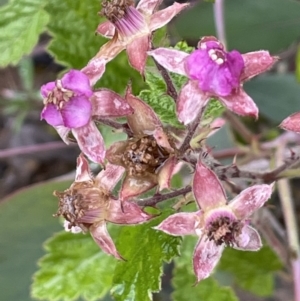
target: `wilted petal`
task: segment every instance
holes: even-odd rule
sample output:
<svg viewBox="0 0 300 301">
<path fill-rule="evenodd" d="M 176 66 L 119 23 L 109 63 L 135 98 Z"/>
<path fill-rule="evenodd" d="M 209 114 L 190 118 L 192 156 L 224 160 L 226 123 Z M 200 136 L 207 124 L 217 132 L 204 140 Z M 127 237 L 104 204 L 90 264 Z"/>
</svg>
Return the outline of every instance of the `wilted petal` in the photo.
<svg viewBox="0 0 300 301">
<path fill-rule="evenodd" d="M 285 130 L 292 131 L 298 133 L 300 133 L 300 112 L 298 112 L 291 115 L 285 119 L 284 119 L 280 125 L 281 128 Z"/>
<path fill-rule="evenodd" d="M 107 38 L 112 38 L 114 35 L 115 31 L 115 27 L 113 23 L 109 21 L 106 21 L 98 25 L 96 32 L 96 33 L 101 35 Z"/>
<path fill-rule="evenodd" d="M 88 162 L 85 158 L 83 154 L 80 154 L 78 158 L 77 159 L 77 163 L 76 172 L 75 181 L 78 182 L 88 181 L 92 179 L 91 175 L 90 174 L 90 170 Z"/>
<path fill-rule="evenodd" d="M 241 81 L 243 81 L 248 80 L 257 75 L 267 71 L 269 69 L 277 62 L 279 58 L 274 56 L 271 56 L 269 52 L 267 51 L 262 50 L 260 51 L 250 52 L 242 55 L 244 61 L 245 67 L 241 76 Z"/>
<path fill-rule="evenodd" d="M 86 125 L 89 121 L 91 117 L 92 113 L 92 105 L 90 101 L 86 96 L 82 95 L 80 96 L 75 96 L 70 99 L 61 110 L 61 114 L 63 121 L 63 125 L 69 128 L 74 129 L 82 127 Z"/>
<path fill-rule="evenodd" d="M 119 166 L 108 163 L 102 171 L 96 176 L 95 180 L 103 187 L 109 192 L 113 190 L 115 186 L 119 181 L 123 175 L 123 174 L 125 170 L 122 166 Z"/>
<path fill-rule="evenodd" d="M 106 59 L 102 57 L 96 58 L 98 57 L 96 57 L 89 61 L 89 63 L 81 70 L 88 78 L 91 86 L 94 86 L 99 79 L 101 78 L 105 71 L 106 65 Z"/>
<path fill-rule="evenodd" d="M 90 227 L 90 232 L 94 240 L 102 250 L 108 254 L 113 256 L 118 259 L 123 259 L 118 252 L 112 239 L 107 230 L 105 222 L 95 224 Z"/>
<path fill-rule="evenodd" d="M 193 181 L 193 192 L 199 207 L 205 211 L 221 206 L 226 204 L 226 199 L 224 189 L 216 174 L 203 164 L 199 161 L 196 166 L 196 170 Z"/>
<path fill-rule="evenodd" d="M 200 218 L 201 212 L 199 211 L 197 212 L 183 212 L 174 214 L 170 216 L 160 223 L 158 226 L 154 227 L 154 229 L 162 231 L 170 235 L 177 236 L 190 235 L 194 235 L 196 234 L 195 229 L 198 225 Z"/>
<path fill-rule="evenodd" d="M 147 57 L 147 52 L 150 48 L 150 39 L 149 35 L 143 35 L 145 36 L 138 37 L 133 40 L 127 47 L 127 51 L 129 62 L 132 67 L 140 72 L 140 74 L 144 75 L 144 71 L 146 63 Z"/>
<path fill-rule="evenodd" d="M 61 115 L 60 110 L 59 112 L 54 104 L 49 104 L 45 106 L 41 113 L 41 120 L 44 119 L 45 119 L 48 124 L 55 127 L 64 125 L 63 119 Z"/>
<path fill-rule="evenodd" d="M 113 200 L 113 198 L 110 202 L 110 206 L 108 212 L 107 220 L 113 223 L 120 224 L 138 224 L 143 223 L 149 220 L 154 217 L 154 216 L 147 213 L 142 210 L 141 209 L 136 203 L 125 201 L 121 203 L 119 200 Z"/>
<path fill-rule="evenodd" d="M 233 210 L 238 219 L 245 219 L 252 215 L 255 210 L 257 210 L 264 205 L 264 204 L 270 197 L 272 193 L 272 185 L 263 184 L 261 185 L 255 185 L 244 190 L 229 203 L 229 207 Z"/>
<path fill-rule="evenodd" d="M 173 173 L 174 175 L 175 168 L 177 164 L 177 157 L 176 159 L 173 155 L 172 157 L 166 160 L 161 168 L 158 173 L 158 179 L 159 189 L 160 191 L 164 189 L 169 189 L 171 185 L 171 180 Z"/>
<path fill-rule="evenodd" d="M 250 96 L 241 88 L 240 88 L 228 96 L 224 97 L 219 97 L 220 101 L 230 110 L 235 113 L 242 116 L 251 116 L 257 118 L 258 116 L 258 109 L 256 105 Z"/>
<path fill-rule="evenodd" d="M 176 110 L 179 121 L 180 121 L 186 125 L 193 121 L 197 116 L 205 105 L 209 99 L 209 96 L 198 88 L 198 82 L 190 80 L 181 90 L 178 98 Z"/>
<path fill-rule="evenodd" d="M 260 236 L 257 231 L 253 228 L 247 225 L 245 226 L 244 226 L 240 235 L 235 239 L 235 243 L 233 244 L 233 248 L 240 250 L 251 251 L 257 251 L 262 247 L 262 243 L 260 237 Z"/>
<path fill-rule="evenodd" d="M 159 119 L 151 107 L 138 98 L 134 96 L 131 92 L 131 88 L 129 86 L 126 92 L 126 99 L 130 106 L 134 109 L 134 113 L 127 118 L 128 123 L 135 135 L 142 135 L 150 131 L 154 131 L 157 127 L 161 127 L 162 125 Z"/>
<path fill-rule="evenodd" d="M 138 4 L 136 8 L 137 8 L 137 10 L 144 12 L 146 14 L 151 15 L 156 8 L 161 4 L 162 0 L 140 0 Z"/>
<path fill-rule="evenodd" d="M 149 134 L 153 134 L 153 136 L 155 139 L 158 145 L 164 148 L 170 152 L 170 153 L 174 152 L 174 150 L 171 146 L 169 142 L 169 140 L 167 134 L 164 132 L 162 127 L 158 127 L 153 131 L 155 132 L 149 132 Z M 146 133 L 148 132 L 146 131 L 145 131 Z"/>
<path fill-rule="evenodd" d="M 96 91 L 95 91 L 92 99 L 93 107 L 93 115 L 104 117 L 119 117 L 128 115 L 133 113 L 133 110 L 127 102 L 121 96 L 114 92 L 110 90 L 106 89 L 101 89 Z"/>
<path fill-rule="evenodd" d="M 151 31 L 153 31 L 162 27 L 167 24 L 179 13 L 185 8 L 190 5 L 188 4 L 190 3 L 185 3 L 181 4 L 176 2 L 174 2 L 174 4 L 162 10 L 155 12 L 151 18 L 150 24 L 149 26 Z"/>
<path fill-rule="evenodd" d="M 49 82 L 46 84 L 41 86 L 41 90 L 40 91 L 43 98 L 46 98 L 48 96 L 49 92 L 51 92 L 55 87 L 55 82 L 53 81 L 54 82 Z"/>
<path fill-rule="evenodd" d="M 197 279 L 198 282 L 203 279 L 209 277 L 215 267 L 220 259 L 223 251 L 223 246 L 217 246 L 214 241 L 210 241 L 206 236 L 203 236 L 199 241 L 195 249 L 194 254 L 193 261 L 194 271 L 196 275 Z"/>
<path fill-rule="evenodd" d="M 120 193 L 120 196 L 121 200 L 126 200 L 130 198 L 141 194 L 151 189 L 157 185 L 157 181 L 155 181 L 155 177 L 139 177 L 139 178 L 128 175 L 126 175 L 125 179 L 124 179 Z"/>
<path fill-rule="evenodd" d="M 105 59 L 106 62 L 108 62 L 115 58 L 120 52 L 126 48 L 126 44 L 125 43 L 121 43 L 118 39 L 118 35 L 115 34 L 113 38 L 101 47 L 99 51 L 96 55 L 92 60 L 97 59 L 95 58 L 101 59 Z"/>
<path fill-rule="evenodd" d="M 57 132 L 63 141 L 68 145 L 69 145 L 70 141 L 68 137 L 68 135 L 70 131 L 70 129 L 66 127 L 62 126 L 56 126 L 55 128 Z"/>
<path fill-rule="evenodd" d="M 128 143 L 127 141 L 119 141 L 114 143 L 113 143 L 106 152 L 106 158 L 110 163 L 118 165 L 122 165 L 124 163 L 122 159 Z"/>
<path fill-rule="evenodd" d="M 105 146 L 104 141 L 101 134 L 94 123 L 94 122 L 90 121 L 88 124 L 83 127 L 74 129 L 72 131 L 73 134 L 76 139 L 81 150 L 91 161 L 101 164 L 104 162 L 105 152 Z"/>
<path fill-rule="evenodd" d="M 178 50 L 165 48 L 158 48 L 156 49 L 148 52 L 148 54 L 154 58 L 158 63 L 168 70 L 175 73 L 181 74 L 186 76 L 186 70 L 185 72 L 184 62 L 186 58 L 187 58 L 189 54 Z"/>
<path fill-rule="evenodd" d="M 63 88 L 76 92 L 79 95 L 84 95 L 88 97 L 92 96 L 93 92 L 91 88 L 89 79 L 86 74 L 82 71 L 80 71 L 72 69 L 63 76 L 61 80 Z"/>
</svg>

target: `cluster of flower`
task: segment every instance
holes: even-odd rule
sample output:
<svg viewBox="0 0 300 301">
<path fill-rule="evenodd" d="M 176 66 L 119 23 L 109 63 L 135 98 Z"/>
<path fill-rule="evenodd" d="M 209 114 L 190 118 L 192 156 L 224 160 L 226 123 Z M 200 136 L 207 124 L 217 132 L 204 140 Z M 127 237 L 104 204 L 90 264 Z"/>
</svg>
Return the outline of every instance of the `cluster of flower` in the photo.
<svg viewBox="0 0 300 301">
<path fill-rule="evenodd" d="M 191 149 L 190 142 L 199 125 L 204 110 L 211 98 L 218 99 L 226 108 L 239 115 L 258 117 L 258 109 L 251 97 L 243 90 L 243 83 L 255 76 L 268 70 L 278 60 L 266 51 L 258 51 L 244 54 L 234 51 L 227 52 L 216 38 L 209 36 L 201 39 L 196 49 L 191 54 L 169 48 L 151 49 L 151 37 L 153 31 L 165 25 L 188 5 L 175 3 L 166 9 L 155 11 L 161 0 L 141 0 L 136 8 L 131 0 L 103 1 L 102 13 L 109 21 L 99 25 L 96 32 L 112 39 L 100 48 L 100 52 L 81 70 L 71 70 L 60 79 L 42 86 L 41 90 L 45 106 L 40 116 L 54 127 L 65 142 L 70 143 L 69 133 L 72 133 L 82 152 L 77 161 L 76 178 L 70 188 L 63 192 L 54 192 L 60 201 L 57 216 L 62 215 L 66 221 L 66 229 L 73 232 L 90 231 L 93 238 L 102 250 L 120 259 L 122 258 L 118 252 L 106 228 L 106 222 L 118 224 L 134 224 L 143 223 L 156 216 L 147 213 L 132 199 L 157 186 L 159 191 L 169 189 L 172 176 L 186 160 L 186 154 L 190 154 L 197 159 L 193 166 L 192 190 L 199 210 L 191 213 L 184 212 L 173 214 L 155 228 L 174 236 L 197 235 L 199 240 L 194 252 L 193 263 L 196 276 L 198 281 L 209 276 L 218 261 L 225 245 L 238 249 L 254 251 L 261 247 L 260 235 L 249 224 L 249 216 L 266 202 L 272 193 L 272 185 L 265 184 L 252 186 L 244 190 L 233 200 L 228 202 L 222 185 L 216 174 L 211 170 L 197 149 Z M 187 76 L 188 80 L 179 93 L 176 102 L 176 111 L 178 119 L 186 128 L 182 135 L 172 135 L 170 128 L 166 129 L 151 107 L 134 95 L 129 86 L 124 98 L 116 93 L 107 89 L 93 89 L 94 84 L 99 80 L 105 71 L 105 65 L 126 48 L 130 65 L 144 75 L 147 56 L 151 56 L 163 68 L 171 72 Z M 106 151 L 102 135 L 94 122 L 109 119 L 126 116 L 127 123 L 122 126 L 127 129 L 128 140 L 116 142 Z M 85 156 L 89 159 L 105 167 L 96 177 L 92 176 Z M 114 196 L 112 191 L 125 172 L 125 176 L 118 197 Z M 284 127 L 293 122 L 294 116 L 291 121 L 284 122 Z M 191 128 L 195 129 L 191 136 Z"/>
</svg>

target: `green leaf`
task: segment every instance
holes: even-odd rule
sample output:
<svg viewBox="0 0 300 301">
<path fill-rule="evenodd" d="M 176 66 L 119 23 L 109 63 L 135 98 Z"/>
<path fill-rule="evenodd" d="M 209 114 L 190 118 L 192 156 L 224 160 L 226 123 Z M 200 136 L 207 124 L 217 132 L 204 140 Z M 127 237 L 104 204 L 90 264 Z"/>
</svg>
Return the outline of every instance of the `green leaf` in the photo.
<svg viewBox="0 0 300 301">
<path fill-rule="evenodd" d="M 42 0 L 11 0 L 8 4 L 0 8 L 0 29 L 1 27 L 0 36 L 0 66 L 3 67 L 9 64 L 17 64 L 23 55 L 30 53 L 37 42 L 40 34 L 44 31 L 49 19 L 48 14 L 44 11 L 44 6 L 48 0 L 40 1 Z"/>
<path fill-rule="evenodd" d="M 259 296 L 267 296 L 272 294 L 274 282 L 273 272 L 281 269 L 282 265 L 279 260 L 269 247 L 264 246 L 259 252 L 246 252 L 235 250 L 231 248 L 226 248 L 222 256 L 218 269 L 232 273 L 237 284 L 243 288 Z"/>
<path fill-rule="evenodd" d="M 197 285 L 193 287 L 193 284 L 195 284 L 195 278 L 192 265 L 192 258 L 194 249 L 198 238 L 192 237 L 185 237 L 182 244 L 181 256 L 175 259 L 175 267 L 173 273 L 173 279 L 172 283 L 174 288 L 174 292 L 172 295 L 172 300 L 177 301 L 188 301 L 192 300 L 205 301 L 236 301 L 238 300 L 235 294 L 231 288 L 227 287 L 223 287 L 219 285 L 217 281 L 210 277 L 207 279 L 203 280 Z"/>
<path fill-rule="evenodd" d="M 274 53 L 281 51 L 286 48 L 299 38 L 300 13 L 300 5 L 299 1 L 282 0 L 246 0 L 242 1 L 239 0 L 224 1 L 224 13 L 225 19 L 227 40 L 229 49 L 237 49 L 242 52 L 254 51 L 255 50 L 266 49 Z M 173 29 L 173 34 L 178 36 L 182 39 L 190 40 L 194 39 L 198 41 L 199 37 L 212 35 L 216 36 L 213 11 L 213 4 L 199 1 L 198 5 L 193 6 L 193 9 L 187 10 L 181 13 L 175 21 L 176 26 L 171 27 L 171 34 Z"/>
<path fill-rule="evenodd" d="M 244 85 L 246 92 L 251 96 L 258 106 L 260 114 L 261 114 L 268 118 L 275 123 L 278 124 L 285 118 L 294 112 L 299 111 L 300 109 L 299 99 L 300 91 L 300 85 L 293 74 L 268 74 L 254 79 L 248 82 Z"/>
<path fill-rule="evenodd" d="M 51 300 L 75 300 L 80 296 L 89 301 L 98 299 L 106 295 L 111 286 L 113 271 L 116 263 L 116 259 L 104 253 L 99 248 L 89 235 L 79 234 L 74 234 L 63 231 L 57 234 L 45 243 L 45 248 L 47 253 L 39 262 L 40 270 L 35 273 L 32 288 L 32 294 L 35 298 Z"/>
<path fill-rule="evenodd" d="M 157 224 L 167 216 L 163 215 L 149 223 L 133 227 L 125 227 L 122 229 L 117 242 L 117 247 L 119 251 L 126 260 L 125 262 L 119 262 L 116 267 L 113 282 L 112 293 L 116 301 L 148 301 L 152 300 L 152 292 L 158 292 L 161 286 L 160 279 L 162 272 L 162 265 L 164 261 L 169 262 L 173 257 L 178 255 L 178 249 L 181 239 L 167 235 L 160 231 L 157 231 L 151 228 Z"/>
<path fill-rule="evenodd" d="M 63 190 L 70 185 L 69 181 L 60 182 L 52 181 L 28 187 L 15 192 L 6 198 L 1 200 L 0 209 L 0 240 L 1 244 L 0 257 L 0 300 L 16 300 L 31 301 L 29 289 L 30 287 L 32 274 L 36 271 L 36 261 L 43 255 L 42 244 L 53 232 L 58 231 L 62 228 L 57 219 L 53 218 L 52 214 L 56 212 L 57 208 L 57 198 L 52 196 L 53 190 Z"/>
</svg>

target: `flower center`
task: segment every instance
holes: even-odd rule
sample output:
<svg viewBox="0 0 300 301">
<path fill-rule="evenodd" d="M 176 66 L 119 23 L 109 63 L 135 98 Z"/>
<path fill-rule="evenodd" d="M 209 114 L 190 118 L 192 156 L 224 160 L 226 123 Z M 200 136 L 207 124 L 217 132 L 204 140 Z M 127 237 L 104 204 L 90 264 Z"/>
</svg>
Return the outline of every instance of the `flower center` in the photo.
<svg viewBox="0 0 300 301">
<path fill-rule="evenodd" d="M 124 164 L 127 168 L 130 175 L 142 175 L 147 172 L 154 173 L 157 168 L 168 158 L 169 152 L 165 149 L 157 144 L 156 139 L 152 136 L 146 136 L 140 139 L 129 141 L 128 145 L 125 150 L 122 160 Z"/>
<path fill-rule="evenodd" d="M 88 182 L 76 182 L 68 189 L 63 192 L 54 191 L 54 195 L 59 198 L 59 207 L 57 213 L 54 215 L 55 217 L 62 216 L 68 221 L 70 222 L 69 227 L 78 226 L 86 229 L 90 223 L 92 224 L 101 218 L 104 213 L 105 209 L 109 207 L 108 197 L 105 193 L 98 188 L 94 186 L 93 180 Z"/>
<path fill-rule="evenodd" d="M 115 23 L 126 15 L 128 7 L 133 6 L 134 2 L 133 0 L 114 0 L 108 1 L 110 0 L 104 0 L 102 3 L 102 7 L 101 14 L 104 16 L 113 23 Z"/>
<path fill-rule="evenodd" d="M 44 100 L 44 105 L 50 104 L 52 103 L 56 106 L 57 110 L 61 110 L 64 106 L 70 99 L 70 98 L 74 96 L 75 93 L 73 91 L 65 89 L 62 85 L 61 80 L 57 80 L 55 83 L 56 86 L 55 87 L 48 95 Z"/>
<path fill-rule="evenodd" d="M 231 246 L 236 237 L 241 233 L 242 225 L 239 221 L 235 220 L 235 221 L 226 216 L 227 217 L 221 217 L 214 221 L 209 224 L 207 231 L 207 235 L 209 240 L 214 240 L 217 245 L 226 244 L 227 246 Z"/>
</svg>

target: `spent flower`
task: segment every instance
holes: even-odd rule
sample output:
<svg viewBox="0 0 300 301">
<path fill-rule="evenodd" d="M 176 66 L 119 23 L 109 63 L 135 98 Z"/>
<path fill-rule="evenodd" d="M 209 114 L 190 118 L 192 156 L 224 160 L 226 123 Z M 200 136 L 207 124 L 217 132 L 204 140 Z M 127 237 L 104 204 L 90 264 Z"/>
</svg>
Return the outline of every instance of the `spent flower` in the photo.
<svg viewBox="0 0 300 301">
<path fill-rule="evenodd" d="M 112 191 L 124 173 L 124 168 L 120 166 L 116 166 L 111 164 L 107 164 L 106 169 L 101 171 L 96 177 L 92 177 L 88 163 L 84 156 L 80 155 L 77 160 L 77 165 L 75 182 L 68 189 L 63 192 L 54 191 L 54 195 L 59 198 L 59 208 L 55 216 L 63 216 L 66 220 L 65 224 L 66 230 L 76 234 L 81 230 L 85 232 L 89 231 L 94 240 L 103 251 L 119 259 L 122 259 L 116 248 L 114 243 L 107 230 L 106 225 L 107 222 L 118 224 L 131 225 L 143 223 L 149 220 L 153 217 L 140 209 L 139 206 L 131 202 L 121 202 L 112 195 Z"/>
<path fill-rule="evenodd" d="M 198 44 L 198 48 L 190 54 L 175 49 L 159 48 L 148 52 L 156 61 L 168 70 L 172 72 L 187 76 L 189 80 L 181 90 L 178 97 L 176 110 L 177 110 L 178 119 L 185 124 L 192 122 L 199 114 L 210 98 L 216 98 L 220 100 L 224 106 L 238 115 L 258 117 L 258 108 L 250 96 L 243 90 L 243 82 L 255 76 L 268 70 L 278 59 L 270 55 L 268 51 L 259 51 L 242 54 L 235 50 L 227 52 L 222 44 L 214 37 L 209 36 L 201 39 Z"/>
<path fill-rule="evenodd" d="M 193 191 L 199 210 L 195 212 L 184 212 L 171 215 L 159 225 L 155 228 L 173 236 L 192 235 L 197 235 L 199 239 L 193 255 L 193 265 L 195 274 L 198 282 L 203 279 L 207 278 L 212 272 L 219 260 L 225 245 L 239 250 L 256 251 L 260 249 L 262 245 L 260 237 L 256 230 L 249 225 L 250 221 L 249 218 L 251 214 L 262 206 L 270 198 L 272 191 L 272 185 L 255 185 L 244 190 L 230 202 L 227 203 L 223 187 L 214 172 L 212 171 L 201 162 L 198 161 L 193 181 Z"/>
<path fill-rule="evenodd" d="M 101 134 L 93 121 L 93 116 L 104 117 L 118 117 L 127 115 L 132 113 L 133 111 L 129 104 L 120 96 L 116 93 L 107 89 L 92 90 L 90 79 L 95 80 L 95 72 L 90 72 L 91 64 L 86 69 L 88 76 L 83 71 L 75 70 L 71 70 L 64 75 L 61 79 L 46 84 L 41 87 L 41 93 L 44 100 L 44 108 L 41 114 L 41 119 L 45 119 L 47 123 L 55 128 L 66 144 L 70 142 L 68 135 L 70 131 L 76 139 L 80 148 L 91 160 L 102 164 L 105 156 L 105 145 Z M 98 68 L 92 67 L 96 70 Z"/>
</svg>

